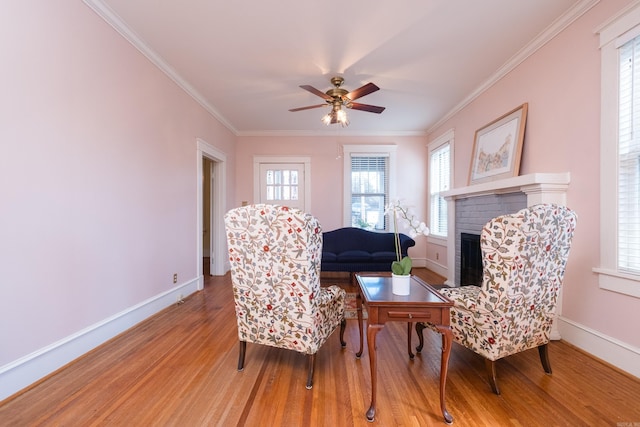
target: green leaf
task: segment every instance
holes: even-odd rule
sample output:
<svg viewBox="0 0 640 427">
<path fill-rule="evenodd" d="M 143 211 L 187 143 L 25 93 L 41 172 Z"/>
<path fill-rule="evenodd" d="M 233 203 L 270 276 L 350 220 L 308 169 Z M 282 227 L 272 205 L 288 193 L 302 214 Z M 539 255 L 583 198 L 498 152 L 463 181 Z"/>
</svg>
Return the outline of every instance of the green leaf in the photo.
<svg viewBox="0 0 640 427">
<path fill-rule="evenodd" d="M 397 275 L 409 275 L 411 271 L 412 267 L 412 262 L 411 258 L 407 256 L 400 261 L 396 261 L 392 262 L 391 268 L 393 273 Z"/>
</svg>

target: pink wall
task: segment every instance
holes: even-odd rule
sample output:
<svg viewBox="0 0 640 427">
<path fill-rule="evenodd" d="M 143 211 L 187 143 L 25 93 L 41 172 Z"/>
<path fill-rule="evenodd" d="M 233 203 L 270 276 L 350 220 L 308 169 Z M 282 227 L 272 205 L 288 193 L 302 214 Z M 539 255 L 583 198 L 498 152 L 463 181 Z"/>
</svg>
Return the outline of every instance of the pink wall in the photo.
<svg viewBox="0 0 640 427">
<path fill-rule="evenodd" d="M 197 180 L 196 137 L 201 138 L 227 155 L 228 208 L 253 199 L 253 155 L 291 155 L 312 157 L 312 212 L 319 217 L 326 231 L 342 226 L 342 159 L 336 159 L 343 144 L 398 144 L 399 195 L 423 209 L 421 217 L 426 218 L 426 137 L 235 137 L 81 1 L 6 0 L 0 15 L 3 95 L 0 100 L 0 283 L 5 303 L 0 314 L 0 368 L 173 288 L 172 275 L 177 272 L 180 282 L 196 279 Z M 599 55 L 594 29 L 629 2 L 622 0 L 603 1 L 473 103 L 428 136 L 431 140 L 452 127 L 456 131 L 455 186 L 466 186 L 474 130 L 523 102 L 529 102 L 529 117 L 521 173 L 571 171 L 568 204 L 580 214 L 578 230 L 567 271 L 563 315 L 570 320 L 634 346 L 640 346 L 640 338 L 633 328 L 640 323 L 640 299 L 600 290 L 592 267 L 598 266 L 599 214 L 598 180 L 599 166 Z M 411 254 L 416 257 L 436 256 L 421 238 Z"/>
<path fill-rule="evenodd" d="M 234 136 L 81 1 L 10 0 L 0 17 L 0 51 L 4 53 L 0 76 L 4 88 L 0 103 L 0 213 L 0 279 L 4 304 L 0 316 L 0 367 L 47 346 L 175 287 L 172 274 L 177 273 L 180 283 L 197 278 L 196 241 L 197 214 L 196 137 L 200 137 L 229 155 L 228 184 L 234 187 Z"/>
<path fill-rule="evenodd" d="M 236 183 L 236 206 L 245 200 L 253 203 L 253 156 L 311 156 L 311 192 L 312 198 L 311 213 L 317 216 L 325 231 L 332 230 L 343 226 L 343 168 L 342 145 L 393 144 L 397 145 L 398 181 L 403 184 L 397 186 L 398 196 L 415 206 L 418 216 L 426 221 L 427 188 L 426 183 L 427 178 L 425 168 L 427 152 L 426 147 L 426 138 L 422 137 L 325 137 L 310 136 L 306 137 L 239 137 L 237 147 L 237 164 L 242 166 L 237 168 Z M 411 249 L 411 256 L 425 259 L 425 239 L 418 238 L 415 247 Z"/>
<path fill-rule="evenodd" d="M 524 102 L 529 102 L 528 118 L 520 174 L 539 172 L 571 172 L 571 182 L 567 196 L 567 204 L 579 214 L 578 226 L 565 278 L 562 314 L 567 319 L 634 346 L 640 346 L 640 336 L 637 332 L 637 326 L 640 322 L 640 299 L 599 289 L 597 276 L 591 269 L 599 265 L 599 205 L 600 61 L 599 40 L 594 31 L 630 1 L 600 1 L 595 7 L 465 108 L 429 135 L 430 141 L 451 128 L 455 128 L 455 188 L 467 185 L 469 166 L 475 130 Z"/>
</svg>

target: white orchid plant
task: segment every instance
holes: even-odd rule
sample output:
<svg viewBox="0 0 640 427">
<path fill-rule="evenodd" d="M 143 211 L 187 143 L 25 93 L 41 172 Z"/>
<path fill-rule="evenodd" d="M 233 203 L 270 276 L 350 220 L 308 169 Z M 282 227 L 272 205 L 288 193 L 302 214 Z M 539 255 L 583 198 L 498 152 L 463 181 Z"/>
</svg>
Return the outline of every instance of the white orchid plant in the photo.
<svg viewBox="0 0 640 427">
<path fill-rule="evenodd" d="M 430 231 L 424 222 L 418 220 L 411 207 L 404 205 L 401 200 L 394 200 L 385 206 L 385 214 L 391 215 L 394 225 L 396 260 L 392 262 L 391 268 L 393 273 L 397 275 L 409 275 L 412 268 L 412 259 L 408 256 L 402 257 L 400 239 L 400 228 L 406 230 L 406 234 L 413 238 L 423 235 L 428 236 Z"/>
</svg>

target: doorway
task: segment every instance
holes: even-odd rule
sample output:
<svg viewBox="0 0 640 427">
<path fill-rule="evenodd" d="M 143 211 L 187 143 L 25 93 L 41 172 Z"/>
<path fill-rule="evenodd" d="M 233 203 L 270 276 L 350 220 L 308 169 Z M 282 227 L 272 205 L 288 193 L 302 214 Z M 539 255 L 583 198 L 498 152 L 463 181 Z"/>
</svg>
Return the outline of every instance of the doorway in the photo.
<svg viewBox="0 0 640 427">
<path fill-rule="evenodd" d="M 203 268 L 203 261 L 206 252 L 208 253 L 210 275 L 224 275 L 226 271 L 225 264 L 226 241 L 225 239 L 223 219 L 226 207 L 226 155 L 203 140 L 198 138 L 197 143 L 197 256 L 198 288 L 202 290 L 204 285 Z M 208 251 L 204 252 L 205 241 L 205 232 L 207 236 Z M 208 194 L 205 198 L 205 188 Z M 208 217 L 206 223 L 204 217 Z"/>
</svg>

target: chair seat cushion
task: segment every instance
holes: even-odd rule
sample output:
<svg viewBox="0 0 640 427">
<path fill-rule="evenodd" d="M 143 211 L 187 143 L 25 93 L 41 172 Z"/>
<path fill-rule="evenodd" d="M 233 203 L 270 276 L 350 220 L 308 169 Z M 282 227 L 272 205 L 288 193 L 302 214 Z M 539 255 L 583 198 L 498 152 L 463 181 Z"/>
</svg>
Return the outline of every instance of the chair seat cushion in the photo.
<svg viewBox="0 0 640 427">
<path fill-rule="evenodd" d="M 440 292 L 454 302 L 456 306 L 466 307 L 468 309 L 473 309 L 468 305 L 474 305 L 476 301 L 481 290 L 481 286 L 470 285 L 468 286 L 463 286 L 451 288 L 443 288 Z"/>
</svg>

